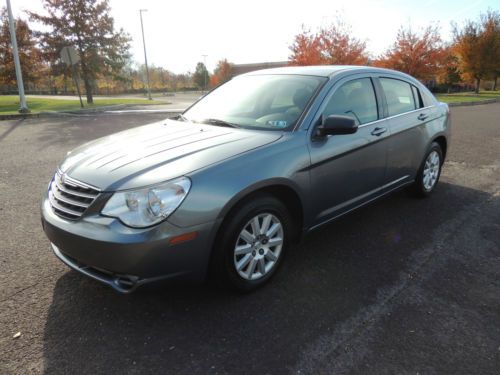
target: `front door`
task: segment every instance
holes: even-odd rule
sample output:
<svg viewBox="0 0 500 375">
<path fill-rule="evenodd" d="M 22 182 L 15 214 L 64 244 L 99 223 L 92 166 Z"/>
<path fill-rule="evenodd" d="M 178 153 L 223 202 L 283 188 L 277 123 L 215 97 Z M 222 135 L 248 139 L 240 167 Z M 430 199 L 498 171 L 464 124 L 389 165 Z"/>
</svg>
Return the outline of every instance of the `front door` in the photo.
<svg viewBox="0 0 500 375">
<path fill-rule="evenodd" d="M 333 135 L 319 139 L 312 137 L 310 144 L 311 166 L 310 174 L 311 180 L 311 195 L 314 221 L 313 225 L 317 225 L 341 214 L 371 199 L 382 191 L 384 183 L 387 159 L 387 141 L 390 131 L 379 113 L 382 107 L 378 105 L 372 80 L 368 77 L 361 77 L 353 79 L 345 79 L 334 86 L 330 94 L 326 98 L 315 123 L 328 116 L 334 114 L 349 116 L 354 118 L 358 125 L 357 133 L 346 135 Z"/>
</svg>

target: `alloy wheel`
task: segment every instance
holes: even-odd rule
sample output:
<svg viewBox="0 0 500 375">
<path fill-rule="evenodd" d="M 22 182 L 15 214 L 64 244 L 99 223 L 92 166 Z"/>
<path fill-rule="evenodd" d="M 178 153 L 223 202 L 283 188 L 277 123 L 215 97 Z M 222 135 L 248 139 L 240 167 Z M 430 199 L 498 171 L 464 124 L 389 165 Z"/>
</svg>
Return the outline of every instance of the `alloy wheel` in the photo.
<svg viewBox="0 0 500 375">
<path fill-rule="evenodd" d="M 261 278 L 267 274 L 273 269 L 277 262 L 282 250 L 284 238 L 283 226 L 280 220 L 274 215 L 270 213 L 262 213 L 254 217 L 245 224 L 238 237 L 234 249 L 234 265 L 236 270 L 241 277 L 247 280 L 256 280 Z"/>
<path fill-rule="evenodd" d="M 432 190 L 436 183 L 439 176 L 440 168 L 440 157 L 437 151 L 432 151 L 428 156 L 425 162 L 423 173 L 423 185 L 425 190 L 428 191 Z"/>
</svg>

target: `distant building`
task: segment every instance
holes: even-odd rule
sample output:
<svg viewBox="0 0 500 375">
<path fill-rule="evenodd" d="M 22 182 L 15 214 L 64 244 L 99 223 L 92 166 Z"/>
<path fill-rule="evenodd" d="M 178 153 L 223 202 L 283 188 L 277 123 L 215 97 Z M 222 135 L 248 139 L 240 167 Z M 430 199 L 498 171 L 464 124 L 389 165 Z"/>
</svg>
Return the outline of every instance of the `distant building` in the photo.
<svg viewBox="0 0 500 375">
<path fill-rule="evenodd" d="M 235 76 L 254 71 L 263 69 L 276 68 L 287 66 L 290 63 L 287 61 L 282 61 L 280 62 L 263 62 L 259 63 L 239 64 L 232 64 L 232 75 Z"/>
</svg>

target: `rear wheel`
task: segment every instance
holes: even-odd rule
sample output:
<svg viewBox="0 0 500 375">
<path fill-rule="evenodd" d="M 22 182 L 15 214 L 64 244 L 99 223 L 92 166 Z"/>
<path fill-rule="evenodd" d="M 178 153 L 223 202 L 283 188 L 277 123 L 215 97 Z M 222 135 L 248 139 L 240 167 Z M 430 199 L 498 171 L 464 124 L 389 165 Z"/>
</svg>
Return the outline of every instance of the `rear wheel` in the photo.
<svg viewBox="0 0 500 375">
<path fill-rule="evenodd" d="M 216 277 L 226 285 L 241 291 L 250 291 L 263 285 L 274 275 L 282 261 L 286 249 L 287 249 L 292 228 L 292 223 L 290 215 L 286 207 L 280 200 L 268 195 L 260 195 L 237 206 L 227 217 L 220 231 L 215 247 L 212 262 L 212 271 Z"/>
<path fill-rule="evenodd" d="M 439 144 L 434 142 L 428 151 L 417 174 L 416 179 L 412 187 L 414 192 L 417 196 L 424 197 L 429 196 L 434 190 L 439 180 L 441 169 L 443 162 L 442 150 Z"/>
</svg>

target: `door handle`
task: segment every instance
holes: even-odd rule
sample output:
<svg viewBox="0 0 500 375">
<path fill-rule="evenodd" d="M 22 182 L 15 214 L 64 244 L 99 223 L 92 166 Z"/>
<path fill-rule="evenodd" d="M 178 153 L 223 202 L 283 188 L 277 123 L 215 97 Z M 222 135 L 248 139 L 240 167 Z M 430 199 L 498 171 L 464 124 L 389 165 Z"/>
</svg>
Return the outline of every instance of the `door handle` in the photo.
<svg viewBox="0 0 500 375">
<path fill-rule="evenodd" d="M 423 121 L 425 120 L 429 117 L 427 116 L 429 115 L 422 113 L 417 117 L 419 121 L 420 120 Z"/>
<path fill-rule="evenodd" d="M 386 128 L 382 127 L 376 127 L 371 133 L 371 135 L 378 136 L 379 136 L 386 132 L 387 130 Z"/>
</svg>

